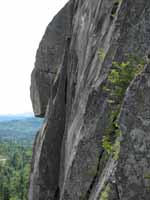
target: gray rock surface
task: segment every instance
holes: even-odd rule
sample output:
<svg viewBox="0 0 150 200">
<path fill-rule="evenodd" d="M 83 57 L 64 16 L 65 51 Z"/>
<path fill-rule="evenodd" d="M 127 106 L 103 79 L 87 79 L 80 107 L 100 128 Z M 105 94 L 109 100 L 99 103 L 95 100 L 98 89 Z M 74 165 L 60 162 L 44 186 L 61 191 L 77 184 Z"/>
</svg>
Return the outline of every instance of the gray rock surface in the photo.
<svg viewBox="0 0 150 200">
<path fill-rule="evenodd" d="M 38 116 L 44 117 L 48 102 L 51 95 L 52 95 L 51 86 L 54 81 L 55 78 L 58 73 L 63 62 L 63 56 L 65 48 L 64 47 L 66 42 L 66 38 L 70 38 L 70 34 L 71 12 L 71 5 L 68 3 L 59 13 L 59 14 L 55 16 L 53 20 L 48 26 L 41 42 L 38 49 L 36 57 L 35 67 L 32 73 L 31 80 L 31 98 L 35 115 Z"/>
<path fill-rule="evenodd" d="M 38 49 L 36 58 L 35 67 L 32 73 L 31 90 L 31 97 L 34 111 L 36 116 L 45 116 L 45 121 L 37 136 L 34 147 L 31 176 L 30 179 L 29 200 L 103 200 L 102 194 L 107 188 L 107 199 L 112 200 L 146 200 L 150 199 L 149 171 L 150 139 L 149 135 L 150 131 L 150 87 L 149 64 L 145 69 L 131 84 L 126 93 L 120 115 L 119 123 L 122 131 L 122 136 L 120 157 L 117 161 L 112 158 L 107 156 L 102 144 L 102 140 L 109 123 L 109 113 L 112 108 L 108 103 L 108 98 L 106 93 L 102 89 L 109 72 L 112 66 L 112 61 L 121 61 L 125 60 L 127 54 L 132 54 L 142 58 L 150 52 L 150 1 L 144 0 L 124 0 L 120 1 L 108 0 L 71 0 L 58 14 L 49 25 Z M 118 6 L 115 2 L 120 2 Z"/>
<path fill-rule="evenodd" d="M 150 200 L 150 180 L 149 176 L 150 168 L 150 112 L 150 65 L 148 65 L 145 70 L 141 75 L 136 78 L 130 87 L 125 97 L 125 100 L 122 109 L 120 117 L 120 123 L 123 135 L 123 139 L 121 143 L 121 147 L 120 158 L 118 162 L 118 165 L 116 174 L 118 187 L 120 194 L 120 198 L 124 200 L 130 199 L 137 200 Z"/>
</svg>

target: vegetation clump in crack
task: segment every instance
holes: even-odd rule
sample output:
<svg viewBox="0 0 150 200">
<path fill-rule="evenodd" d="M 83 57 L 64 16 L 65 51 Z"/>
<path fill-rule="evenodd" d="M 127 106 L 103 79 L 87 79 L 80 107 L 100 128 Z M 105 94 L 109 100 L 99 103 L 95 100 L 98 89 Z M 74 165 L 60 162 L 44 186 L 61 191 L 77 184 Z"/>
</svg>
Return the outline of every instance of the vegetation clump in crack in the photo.
<svg viewBox="0 0 150 200">
<path fill-rule="evenodd" d="M 123 0 L 114 0 L 113 9 L 112 7 L 111 14 L 111 19 L 113 20 L 115 17 L 117 13 L 118 8 L 122 1 Z"/>
<path fill-rule="evenodd" d="M 103 136 L 102 145 L 106 152 L 110 155 L 116 160 L 118 159 L 120 151 L 120 143 L 121 131 L 118 122 L 118 117 L 121 107 L 122 102 L 124 98 L 125 93 L 131 82 L 137 74 L 138 74 L 143 70 L 145 63 L 146 63 L 144 59 L 139 59 L 138 57 L 134 56 L 128 56 L 128 61 L 124 62 L 113 62 L 112 65 L 112 69 L 111 69 L 106 82 L 104 86 L 103 87 L 103 91 L 107 92 L 108 98 L 108 103 L 110 108 L 108 125 L 105 131 L 105 135 Z"/>
<path fill-rule="evenodd" d="M 101 61 L 103 61 L 104 60 L 106 55 L 104 49 L 102 48 L 100 48 L 98 52 L 98 55 Z"/>
<path fill-rule="evenodd" d="M 102 192 L 100 196 L 100 200 L 108 200 L 109 194 L 111 189 L 109 185 L 108 184 Z"/>
</svg>

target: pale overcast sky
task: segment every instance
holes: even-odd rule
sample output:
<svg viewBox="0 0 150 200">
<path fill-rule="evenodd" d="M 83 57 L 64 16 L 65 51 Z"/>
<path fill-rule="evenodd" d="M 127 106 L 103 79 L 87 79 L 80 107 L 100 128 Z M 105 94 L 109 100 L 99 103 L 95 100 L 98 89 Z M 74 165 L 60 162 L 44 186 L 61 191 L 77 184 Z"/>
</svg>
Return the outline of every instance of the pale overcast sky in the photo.
<svg viewBox="0 0 150 200">
<path fill-rule="evenodd" d="M 35 57 L 36 50 L 48 24 L 54 16 L 65 4 L 69 0 L 1 0 L 0 3 L 0 114 L 14 114 L 28 112 L 32 112 L 32 109 L 29 95 L 30 79 L 30 75 L 34 65 Z"/>
</svg>

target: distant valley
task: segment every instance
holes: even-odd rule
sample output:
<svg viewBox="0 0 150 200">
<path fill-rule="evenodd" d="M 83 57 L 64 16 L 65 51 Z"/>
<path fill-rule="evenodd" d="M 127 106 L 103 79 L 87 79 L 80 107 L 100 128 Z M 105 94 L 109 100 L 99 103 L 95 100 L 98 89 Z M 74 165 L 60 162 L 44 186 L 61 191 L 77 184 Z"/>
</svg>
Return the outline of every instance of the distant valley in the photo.
<svg viewBox="0 0 150 200">
<path fill-rule="evenodd" d="M 40 128 L 42 124 L 43 120 L 43 119 L 30 116 L 22 115 L 15 116 L 11 116 L 7 115 L 9 116 L 0 116 L 0 141 L 10 141 L 22 144 L 28 144 L 28 145 L 32 144 L 35 136 L 37 132 Z"/>
<path fill-rule="evenodd" d="M 29 180 L 29 176 L 31 167 L 32 149 L 35 136 L 42 125 L 44 119 L 35 118 L 31 115 L 14 115 L 0 116 L 0 200 L 28 200 L 27 195 Z"/>
</svg>

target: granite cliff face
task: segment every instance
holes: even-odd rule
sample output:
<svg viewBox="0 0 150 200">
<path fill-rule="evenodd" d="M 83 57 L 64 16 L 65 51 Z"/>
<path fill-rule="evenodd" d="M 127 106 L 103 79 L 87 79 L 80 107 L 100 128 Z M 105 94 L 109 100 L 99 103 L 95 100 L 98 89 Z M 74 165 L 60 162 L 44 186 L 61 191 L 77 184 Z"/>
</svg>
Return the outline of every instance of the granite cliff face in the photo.
<svg viewBox="0 0 150 200">
<path fill-rule="evenodd" d="M 36 59 L 35 67 L 32 73 L 31 88 L 31 96 L 34 112 L 36 116 L 46 117 L 43 126 L 37 135 L 34 148 L 28 200 L 103 200 L 107 199 L 112 200 L 150 200 L 150 66 L 148 62 L 138 74 L 135 74 L 124 94 L 118 112 L 117 121 L 121 134 L 117 137 L 113 137 L 112 143 L 118 141 L 117 156 L 117 160 L 112 154 L 107 152 L 103 143 L 110 121 L 110 113 L 114 109 L 114 105 L 109 101 L 109 92 L 104 91 L 104 87 L 107 81 L 109 74 L 112 70 L 114 61 L 117 63 L 128 63 L 128 55 L 134 55 L 141 59 L 147 57 L 150 53 L 150 1 L 142 0 L 70 0 L 48 26 L 38 49 Z"/>
</svg>

